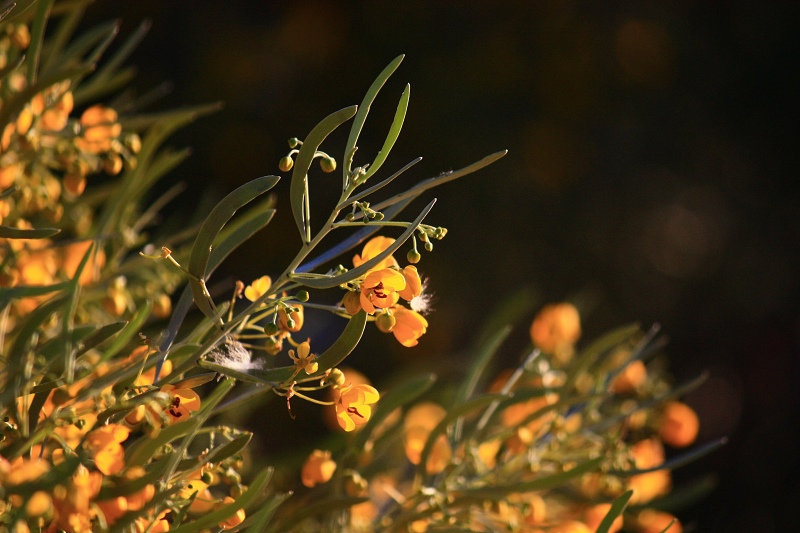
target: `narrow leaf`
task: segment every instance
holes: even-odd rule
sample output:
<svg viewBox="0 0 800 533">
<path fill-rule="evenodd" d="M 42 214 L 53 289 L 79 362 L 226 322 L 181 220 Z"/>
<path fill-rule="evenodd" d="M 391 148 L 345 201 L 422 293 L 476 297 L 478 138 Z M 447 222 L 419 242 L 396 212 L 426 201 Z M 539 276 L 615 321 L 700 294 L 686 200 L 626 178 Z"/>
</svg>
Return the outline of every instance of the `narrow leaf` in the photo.
<svg viewBox="0 0 800 533">
<path fill-rule="evenodd" d="M 17 239 L 42 239 L 51 237 L 61 232 L 61 230 L 56 228 L 46 228 L 22 229 L 6 226 L 0 226 L 0 238 Z"/>
<path fill-rule="evenodd" d="M 213 243 L 224 226 L 235 213 L 239 209 L 273 187 L 278 182 L 279 178 L 275 176 L 265 176 L 246 183 L 230 193 L 214 207 L 199 231 L 193 246 L 188 266 L 188 270 L 190 274 L 189 283 L 196 304 L 207 317 L 218 320 L 205 286 L 208 265 Z"/>
<path fill-rule="evenodd" d="M 372 163 L 367 170 L 363 179 L 366 180 L 377 172 L 381 167 L 385 161 L 399 136 L 407 110 L 410 96 L 410 85 L 407 84 L 402 94 L 396 110 L 394 118 L 388 134 L 383 146 Z"/>
<path fill-rule="evenodd" d="M 614 522 L 624 511 L 630 499 L 633 494 L 633 490 L 628 490 L 615 499 L 607 513 L 599 525 L 595 533 L 608 533 Z"/>
<path fill-rule="evenodd" d="M 352 168 L 353 159 L 359 137 L 371 106 L 380 90 L 388 79 L 398 67 L 404 58 L 404 55 L 399 55 L 388 65 L 384 69 L 373 82 L 367 91 L 360 105 L 351 128 L 346 146 L 345 145 L 343 168 L 343 183 L 347 183 L 349 179 Z"/>
</svg>

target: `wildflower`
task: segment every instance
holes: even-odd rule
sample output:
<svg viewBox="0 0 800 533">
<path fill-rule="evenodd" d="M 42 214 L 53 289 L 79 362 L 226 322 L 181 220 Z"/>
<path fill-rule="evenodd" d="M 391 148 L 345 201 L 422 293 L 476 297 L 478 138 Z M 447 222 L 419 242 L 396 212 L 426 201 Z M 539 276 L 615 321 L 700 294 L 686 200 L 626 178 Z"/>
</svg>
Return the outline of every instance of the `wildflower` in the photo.
<svg viewBox="0 0 800 533">
<path fill-rule="evenodd" d="M 380 236 L 376 236 L 367 242 L 362 251 L 361 255 L 356 254 L 353 258 L 354 267 L 357 267 L 372 259 L 381 253 L 394 243 L 395 239 Z M 392 255 L 389 255 L 373 267 L 372 271 L 379 270 L 390 267 L 400 267 Z"/>
<path fill-rule="evenodd" d="M 400 296 L 407 301 L 411 301 L 422 293 L 423 288 L 423 284 L 416 267 L 412 265 L 407 265 L 401 272 L 406 282 L 406 287 L 400 292 Z"/>
<path fill-rule="evenodd" d="M 86 253 L 93 244 L 93 241 L 84 241 L 71 244 L 65 247 L 61 251 L 61 268 L 68 278 L 73 279 L 77 270 Z M 79 280 L 80 286 L 85 286 L 97 280 L 97 272 L 105 266 L 105 252 L 99 248 L 91 254 L 81 273 Z"/>
<path fill-rule="evenodd" d="M 128 511 L 127 499 L 122 496 L 95 502 L 98 508 L 102 513 L 106 524 L 112 525 Z"/>
<path fill-rule="evenodd" d="M 121 126 L 117 121 L 118 117 L 117 112 L 113 109 L 99 104 L 91 107 L 85 110 L 80 119 L 80 123 L 83 129 L 83 136 L 75 140 L 76 145 L 83 151 L 95 154 L 99 154 L 111 150 L 111 141 L 119 137 L 121 133 Z"/>
<path fill-rule="evenodd" d="M 33 493 L 28 499 L 25 506 L 25 512 L 27 516 L 32 517 L 42 516 L 50 513 L 53 508 L 53 504 L 51 495 L 44 491 L 39 490 Z"/>
<path fill-rule="evenodd" d="M 175 385 L 167 384 L 161 387 L 161 391 L 169 393 L 172 397 L 171 404 L 164 410 L 172 423 L 188 419 L 191 413 L 199 409 L 201 404 L 199 396 L 195 391 L 189 388 L 176 388 Z"/>
<path fill-rule="evenodd" d="M 647 371 L 645 365 L 642 361 L 637 359 L 628 364 L 615 378 L 610 387 L 612 392 L 619 395 L 633 393 L 646 382 L 647 376 Z"/>
<path fill-rule="evenodd" d="M 223 530 L 231 529 L 237 526 L 243 522 L 246 516 L 244 509 L 240 508 L 231 516 L 217 525 Z M 217 509 L 235 503 L 235 501 L 232 497 L 228 496 L 222 502 L 218 503 L 216 507 Z"/>
<path fill-rule="evenodd" d="M 140 517 L 136 519 L 135 528 L 136 533 L 164 533 L 170 530 L 170 523 L 167 517 L 169 510 L 165 510 L 160 513 L 155 518 L 145 517 Z"/>
<path fill-rule="evenodd" d="M 590 529 L 587 525 L 582 522 L 575 520 L 568 520 L 563 522 L 548 530 L 549 533 L 591 533 Z"/>
<path fill-rule="evenodd" d="M 294 362 L 296 369 L 295 373 L 302 371 L 309 375 L 314 374 L 318 368 L 318 363 L 314 361 L 316 355 L 310 353 L 310 345 L 309 341 L 304 341 L 297 346 L 297 356 L 294 350 L 289 350 L 289 355 Z"/>
<path fill-rule="evenodd" d="M 124 469 L 124 452 L 121 443 L 127 439 L 131 430 L 124 426 L 117 424 L 108 424 L 87 434 L 84 444 L 84 447 L 88 450 L 95 460 L 95 465 L 100 472 L 107 475 L 117 474 Z"/>
<path fill-rule="evenodd" d="M 555 355 L 559 361 L 565 362 L 572 356 L 572 347 L 581 335 L 580 319 L 578 311 L 571 303 L 558 303 L 544 306 L 534 320 L 530 329 L 530 333 L 533 343 L 543 351 Z"/>
<path fill-rule="evenodd" d="M 630 500 L 631 504 L 645 503 L 665 494 L 671 489 L 671 476 L 669 470 L 664 469 L 635 475 L 628 479 L 628 489 L 632 489 L 634 492 Z M 663 463 L 665 458 L 663 446 L 657 438 L 650 438 L 638 442 L 632 446 L 631 451 L 637 469 L 647 469 L 659 466 Z"/>
<path fill-rule="evenodd" d="M 345 295 L 342 301 L 342 305 L 349 315 L 354 315 L 361 310 L 360 297 L 360 293 L 357 291 L 348 291 Z"/>
<path fill-rule="evenodd" d="M 265 294 L 272 284 L 271 278 L 265 275 L 253 281 L 250 285 L 245 288 L 244 295 L 247 300 L 253 302 Z"/>
<path fill-rule="evenodd" d="M 374 270 L 369 273 L 361 284 L 361 290 L 360 301 L 362 309 L 370 315 L 374 313 L 377 308 L 389 308 L 396 304 L 399 298 L 399 292 L 405 288 L 406 284 L 405 279 L 402 274 L 395 270 L 390 268 L 386 268 L 378 270 Z"/>
<path fill-rule="evenodd" d="M 397 340 L 405 347 L 412 347 L 418 345 L 418 339 L 427 332 L 428 321 L 419 313 L 401 306 L 394 306 L 392 310 L 395 320 L 395 324 L 391 331 Z"/>
<path fill-rule="evenodd" d="M 611 503 L 602 503 L 589 506 L 584 511 L 584 521 L 590 529 L 592 531 L 596 531 L 602 521 L 608 513 L 611 507 Z M 622 529 L 623 523 L 623 518 L 620 514 L 612 523 L 608 531 L 610 533 L 616 533 Z"/>
<path fill-rule="evenodd" d="M 644 509 L 636 516 L 635 523 L 636 531 L 640 533 L 659 533 L 666 531 L 669 533 L 682 533 L 683 529 L 681 524 L 672 514 L 654 509 Z"/>
<path fill-rule="evenodd" d="M 10 466 L 3 479 L 3 483 L 7 485 L 16 485 L 35 480 L 50 470 L 50 464 L 46 461 L 37 459 L 31 460 L 16 459 Z"/>
<path fill-rule="evenodd" d="M 147 503 L 152 499 L 155 494 L 155 487 L 151 484 L 147 484 L 140 490 L 132 494 L 126 495 L 126 506 L 128 510 L 137 511 L 143 509 Z M 125 470 L 122 476 L 126 482 L 132 482 L 144 476 L 146 472 L 142 467 L 135 466 Z"/>
<path fill-rule="evenodd" d="M 302 468 L 301 477 L 303 485 L 310 488 L 318 484 L 325 483 L 330 480 L 337 467 L 336 463 L 331 458 L 331 452 L 315 449 L 306 460 Z"/>
<path fill-rule="evenodd" d="M 666 404 L 662 412 L 659 431 L 659 435 L 664 442 L 669 445 L 675 447 L 685 447 L 693 443 L 697 436 L 699 429 L 699 421 L 697 415 L 693 409 L 687 405 L 681 402 L 674 401 Z"/>
<path fill-rule="evenodd" d="M 409 409 L 404 420 L 404 440 L 406 456 L 412 464 L 419 464 L 421 460 L 421 454 L 432 431 L 447 414 L 443 407 L 431 402 L 422 402 Z M 445 434 L 441 434 L 437 439 L 425 465 L 427 473 L 432 474 L 440 472 L 449 464 L 452 457 L 452 451 Z"/>
<path fill-rule="evenodd" d="M 370 418 L 372 413 L 372 409 L 371 405 L 375 404 L 379 400 L 380 396 L 377 390 L 369 385 L 363 384 L 351 385 L 342 386 L 338 391 L 339 396 L 335 403 L 335 407 L 337 416 L 337 420 L 341 428 L 348 432 L 366 424 Z"/>
<path fill-rule="evenodd" d="M 79 465 L 75 472 L 68 482 L 67 486 L 59 485 L 53 489 L 53 501 L 56 511 L 58 527 L 70 533 L 88 533 L 92 531 L 92 521 L 94 514 L 91 504 L 99 492 L 103 477 L 100 472 L 90 472 L 84 465 Z"/>
</svg>

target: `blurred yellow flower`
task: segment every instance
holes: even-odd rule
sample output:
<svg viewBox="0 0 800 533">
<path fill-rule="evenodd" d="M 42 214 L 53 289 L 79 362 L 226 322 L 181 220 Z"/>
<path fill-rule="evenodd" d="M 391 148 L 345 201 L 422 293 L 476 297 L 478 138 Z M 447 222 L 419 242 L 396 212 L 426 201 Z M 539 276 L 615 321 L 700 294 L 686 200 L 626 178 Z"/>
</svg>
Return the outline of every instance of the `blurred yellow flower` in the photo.
<svg viewBox="0 0 800 533">
<path fill-rule="evenodd" d="M 660 421 L 659 435 L 664 442 L 669 445 L 678 448 L 687 446 L 693 443 L 697 436 L 699 429 L 699 420 L 697 415 L 693 409 L 684 403 L 676 401 L 671 401 L 664 406 Z"/>
<path fill-rule="evenodd" d="M 244 509 L 238 509 L 234 514 L 222 522 L 217 525 L 223 530 L 231 529 L 239 525 L 245 520 L 246 516 Z M 228 496 L 222 502 L 218 503 L 216 507 L 217 509 L 230 504 L 235 503 L 235 501 L 232 497 Z"/>
<path fill-rule="evenodd" d="M 331 451 L 324 450 L 315 449 L 306 460 L 302 468 L 301 475 L 302 484 L 310 488 L 318 484 L 325 483 L 330 480 L 337 467 L 336 462 L 331 459 Z"/>
<path fill-rule="evenodd" d="M 418 340 L 427 330 L 428 322 L 423 316 L 415 311 L 406 308 L 398 305 L 391 308 L 395 319 L 395 323 L 392 332 L 396 339 L 405 347 L 412 347 L 418 345 Z"/>
<path fill-rule="evenodd" d="M 289 356 L 293 361 L 296 368 L 295 375 L 301 371 L 305 371 L 306 374 L 310 375 L 316 372 L 318 368 L 318 363 L 314 361 L 317 355 L 310 353 L 310 345 L 309 341 L 304 341 L 297 346 L 297 356 L 294 350 L 289 350 Z"/>
<path fill-rule="evenodd" d="M 83 445 L 94 459 L 96 468 L 104 474 L 109 475 L 116 474 L 122 471 L 125 467 L 124 460 L 124 452 L 121 443 L 127 439 L 130 433 L 130 429 L 124 426 L 117 424 L 108 424 L 92 431 L 87 434 Z"/>
<path fill-rule="evenodd" d="M 580 317 L 576 308 L 571 303 L 559 303 L 544 306 L 535 318 L 530 329 L 531 338 L 534 344 L 543 351 L 554 355 L 563 362 L 571 357 L 574 343 L 581 337 Z"/>
</svg>

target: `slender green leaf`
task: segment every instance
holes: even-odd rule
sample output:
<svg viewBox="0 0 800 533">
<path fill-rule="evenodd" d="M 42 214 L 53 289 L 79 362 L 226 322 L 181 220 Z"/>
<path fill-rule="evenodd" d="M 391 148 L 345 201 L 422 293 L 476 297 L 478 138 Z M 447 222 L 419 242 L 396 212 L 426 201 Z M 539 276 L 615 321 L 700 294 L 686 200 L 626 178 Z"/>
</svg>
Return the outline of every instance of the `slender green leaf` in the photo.
<svg viewBox="0 0 800 533">
<path fill-rule="evenodd" d="M 125 450 L 126 459 L 124 463 L 128 466 L 144 466 L 151 460 L 159 449 L 165 445 L 173 441 L 183 437 L 195 431 L 202 425 L 202 421 L 196 418 L 190 418 L 189 420 L 174 424 L 162 429 L 157 436 L 150 438 L 139 439 Z"/>
<path fill-rule="evenodd" d="M 329 115 L 313 128 L 304 141 L 298 153 L 294 164 L 290 187 L 290 203 L 297 227 L 304 242 L 308 242 L 307 214 L 305 215 L 307 175 L 316 152 L 325 138 L 337 128 L 356 114 L 357 106 L 351 106 L 335 112 Z"/>
<path fill-rule="evenodd" d="M 113 341 L 103 352 L 103 360 L 108 360 L 119 352 L 136 336 L 142 331 L 142 327 L 145 321 L 149 318 L 153 303 L 151 300 L 147 300 L 140 305 L 129 322 L 125 325 Z"/>
<path fill-rule="evenodd" d="M 262 533 L 268 530 L 268 526 L 276 512 L 282 503 L 292 496 L 291 492 L 279 494 L 273 494 L 261 505 L 261 509 L 255 514 L 248 517 L 242 525 L 245 530 L 255 533 Z"/>
<path fill-rule="evenodd" d="M 407 84 L 402 94 L 396 110 L 393 122 L 383 146 L 372 163 L 367 170 L 363 179 L 366 180 L 377 172 L 381 167 L 385 161 L 399 136 L 404 120 L 408 106 L 410 94 L 410 85 Z"/>
<path fill-rule="evenodd" d="M 361 338 L 367 321 L 367 314 L 362 310 L 350 319 L 343 332 L 333 345 L 316 359 L 318 371 L 310 376 L 322 376 L 326 370 L 336 367 L 351 353 Z M 260 383 L 276 386 L 287 381 L 295 375 L 296 367 L 290 366 L 268 369 L 249 368 L 237 369 L 215 363 L 206 359 L 201 359 L 198 363 L 201 367 L 212 370 L 245 382 Z"/>
<path fill-rule="evenodd" d="M 404 58 L 404 55 L 399 55 L 388 65 L 383 70 L 373 82 L 367 91 L 359 107 L 358 112 L 355 116 L 344 151 L 343 172 L 343 183 L 347 184 L 350 178 L 354 154 L 357 147 L 357 143 L 371 106 L 380 90 L 388 79 L 400 65 Z"/>
<path fill-rule="evenodd" d="M 459 170 L 444 173 L 438 176 L 423 181 L 405 192 L 396 195 L 386 200 L 370 206 L 377 211 L 382 211 L 388 207 L 398 202 L 408 199 L 412 199 L 417 197 L 424 192 L 432 188 L 454 180 L 475 172 L 487 166 L 503 157 L 507 154 L 507 149 L 487 156 L 480 160 Z"/>
<path fill-rule="evenodd" d="M 729 442 L 727 438 L 723 437 L 695 448 L 670 459 L 661 464 L 651 468 L 641 469 L 617 470 L 610 470 L 608 474 L 626 477 L 661 470 L 672 470 L 689 464 L 717 450 Z"/>
<path fill-rule="evenodd" d="M 54 0 L 39 0 L 31 25 L 30 40 L 26 53 L 27 59 L 27 79 L 29 85 L 34 83 L 38 74 L 40 57 L 44 39 L 45 29 Z"/>
<path fill-rule="evenodd" d="M 209 463 L 218 463 L 238 453 L 245 448 L 250 441 L 253 435 L 253 432 L 241 432 L 230 441 L 220 446 L 215 447 L 207 456 L 203 458 L 204 462 Z"/>
<path fill-rule="evenodd" d="M 68 281 L 44 286 L 20 286 L 9 288 L 0 288 L 0 310 L 6 307 L 13 300 L 22 298 L 40 296 L 55 292 L 68 290 L 73 286 L 72 282 Z"/>
<path fill-rule="evenodd" d="M 46 228 L 22 229 L 0 225 L 0 238 L 15 239 L 42 239 L 51 237 L 59 233 L 62 230 L 55 228 Z"/>
<path fill-rule="evenodd" d="M 615 499 L 605 516 L 599 525 L 595 533 L 608 533 L 615 520 L 622 515 L 630 499 L 633 494 L 633 490 L 628 490 Z"/>
<path fill-rule="evenodd" d="M 401 175 L 410 168 L 421 161 L 423 157 L 417 157 L 392 175 L 371 187 L 362 191 L 357 194 L 350 196 L 342 203 L 337 206 L 336 210 L 341 210 L 357 201 L 370 195 L 384 187 Z M 352 215 L 354 216 L 353 220 L 357 220 L 363 218 L 363 212 L 357 212 Z M 383 220 L 390 220 L 388 217 Z"/>
<path fill-rule="evenodd" d="M 261 497 L 266 490 L 271 479 L 273 472 L 273 468 L 267 468 L 259 473 L 245 492 L 238 497 L 234 502 L 223 506 L 211 513 L 207 513 L 200 518 L 189 523 L 170 530 L 173 533 L 188 533 L 198 531 L 204 528 L 214 527 L 219 523 L 224 521 L 235 514 L 238 510 L 248 508 L 252 502 Z"/>
<path fill-rule="evenodd" d="M 200 229 L 193 245 L 191 255 L 188 266 L 188 270 L 191 276 L 189 282 L 195 303 L 205 315 L 215 320 L 219 320 L 213 308 L 212 303 L 205 287 L 206 276 L 213 243 L 224 226 L 235 213 L 239 209 L 273 187 L 280 179 L 276 176 L 265 176 L 246 183 L 230 193 L 214 207 Z"/>
<path fill-rule="evenodd" d="M 385 258 L 392 254 L 410 238 L 419 225 L 430 211 L 435 203 L 435 198 L 423 210 L 420 214 L 396 240 L 388 247 L 378 255 L 366 262 L 342 274 L 334 276 L 321 276 L 317 274 L 313 274 L 295 273 L 290 276 L 292 280 L 301 283 L 307 287 L 319 289 L 333 288 L 358 278 L 365 274 Z"/>
<path fill-rule="evenodd" d="M 94 64 L 99 58 L 103 51 L 113 40 L 119 32 L 119 21 L 113 20 L 98 25 L 86 31 L 76 39 L 72 40 L 59 56 L 58 61 L 53 62 L 53 70 L 56 70 L 65 64 L 76 63 Z M 90 51 L 94 48 L 94 53 Z"/>
<path fill-rule="evenodd" d="M 687 484 L 674 488 L 670 492 L 664 496 L 655 500 L 649 501 L 644 504 L 630 505 L 629 510 L 640 510 L 646 507 L 657 509 L 675 514 L 683 510 L 692 505 L 696 504 L 715 490 L 719 483 L 719 477 L 715 474 L 710 474 L 694 479 Z"/>
</svg>

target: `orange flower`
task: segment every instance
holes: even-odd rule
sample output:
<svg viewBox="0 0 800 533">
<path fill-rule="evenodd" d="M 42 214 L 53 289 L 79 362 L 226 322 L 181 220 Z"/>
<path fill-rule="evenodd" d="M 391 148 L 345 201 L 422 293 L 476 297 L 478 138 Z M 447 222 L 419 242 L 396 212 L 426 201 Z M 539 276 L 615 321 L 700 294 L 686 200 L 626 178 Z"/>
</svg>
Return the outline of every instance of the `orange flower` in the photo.
<svg viewBox="0 0 800 533">
<path fill-rule="evenodd" d="M 84 465 L 79 465 L 66 487 L 62 485 L 56 486 L 53 490 L 53 502 L 56 508 L 57 522 L 58 527 L 70 533 L 88 533 L 92 531 L 92 521 L 94 514 L 91 504 L 99 492 L 103 477 L 100 472 L 90 472 Z"/>
<path fill-rule="evenodd" d="M 637 359 L 626 366 L 614 379 L 610 388 L 613 393 L 621 395 L 633 393 L 646 382 L 647 376 L 646 366 L 642 361 Z"/>
<path fill-rule="evenodd" d="M 246 517 L 244 509 L 238 509 L 233 515 L 217 525 L 224 530 L 231 529 L 242 523 Z M 224 506 L 235 503 L 235 501 L 232 497 L 228 496 L 221 502 L 217 504 L 216 508 L 218 509 Z"/>
<path fill-rule="evenodd" d="M 116 139 L 121 133 L 121 126 L 117 121 L 118 117 L 117 112 L 113 109 L 99 104 L 86 109 L 82 115 L 80 121 L 83 131 L 83 137 L 75 139 L 75 143 L 78 148 L 84 151 L 96 154 L 111 150 L 111 139 Z"/>
<path fill-rule="evenodd" d="M 531 325 L 530 332 L 533 343 L 543 351 L 557 356 L 561 359 L 570 357 L 573 345 L 581 336 L 580 316 L 577 310 L 572 304 L 566 303 L 545 305 L 536 317 Z"/>
<path fill-rule="evenodd" d="M 189 388 L 177 388 L 173 385 L 167 384 L 161 387 L 161 391 L 169 393 L 172 397 L 172 401 L 165 411 L 172 423 L 188 420 L 192 412 L 198 410 L 201 404 L 200 397 L 196 392 Z"/>
<path fill-rule="evenodd" d="M 347 385 L 342 387 L 338 390 L 339 396 L 335 404 L 337 416 L 337 420 L 341 428 L 349 432 L 367 423 L 372 413 L 371 405 L 375 404 L 379 400 L 380 396 L 377 390 L 371 386 L 363 384 L 356 385 Z"/>
<path fill-rule="evenodd" d="M 356 254 L 353 258 L 354 267 L 360 266 L 381 253 L 394 243 L 395 239 L 385 237 L 381 236 L 377 236 L 368 241 L 364 247 L 361 255 Z M 399 267 L 397 262 L 391 254 L 374 266 L 372 271 L 392 267 Z"/>
<path fill-rule="evenodd" d="M 127 439 L 131 430 L 124 426 L 117 424 L 108 424 L 87 434 L 84 444 L 84 446 L 94 458 L 97 469 L 104 474 L 109 475 L 116 474 L 122 471 L 125 467 L 124 460 L 124 452 L 121 443 Z"/>
<path fill-rule="evenodd" d="M 432 431 L 446 415 L 446 410 L 437 404 L 430 402 L 422 402 L 409 409 L 404 420 L 404 439 L 406 456 L 412 464 L 419 464 L 421 460 L 421 455 L 425 445 Z M 439 473 L 449 464 L 452 457 L 452 451 L 445 434 L 440 434 L 437 439 L 425 465 L 427 473 L 432 474 Z"/>
<path fill-rule="evenodd" d="M 645 509 L 638 514 L 635 521 L 636 531 L 640 533 L 660 533 L 665 530 L 669 533 L 682 533 L 683 529 L 681 524 L 672 514 L 652 509 Z"/>
<path fill-rule="evenodd" d="M 631 504 L 645 503 L 669 492 L 671 485 L 671 476 L 669 470 L 658 470 L 632 476 L 628 480 L 628 489 L 632 489 L 634 492 L 630 500 Z M 634 458 L 635 464 L 638 469 L 648 469 L 661 465 L 665 458 L 663 446 L 657 438 L 651 438 L 640 441 L 633 445 L 631 451 Z"/>
<path fill-rule="evenodd" d="M 602 521 L 608 513 L 611 507 L 611 503 L 602 503 L 589 506 L 584 512 L 584 521 L 592 531 L 596 531 Z M 612 523 L 611 527 L 608 529 L 609 533 L 616 533 L 622 529 L 623 523 L 623 518 L 620 514 Z"/>
<path fill-rule="evenodd" d="M 406 282 L 402 274 L 395 270 L 390 268 L 385 268 L 378 270 L 374 270 L 369 273 L 361 284 L 361 290 L 360 301 L 362 309 L 369 314 L 374 314 L 376 308 L 389 308 L 396 304 L 399 298 L 399 291 L 405 290 Z"/>
<path fill-rule="evenodd" d="M 392 332 L 396 339 L 405 347 L 412 347 L 418 345 L 418 340 L 427 330 L 428 322 L 423 316 L 415 311 L 406 308 L 402 306 L 394 306 L 392 309 L 395 319 L 395 323 Z"/>
<path fill-rule="evenodd" d="M 77 269 L 84 256 L 92 245 L 94 241 L 83 241 L 70 244 L 61 250 L 62 258 L 61 268 L 67 275 L 70 279 L 74 278 Z M 103 250 L 98 247 L 90 256 L 87 263 L 81 273 L 79 284 L 83 286 L 87 285 L 96 280 L 95 275 L 97 270 L 102 269 L 105 264 L 105 254 Z"/>
<path fill-rule="evenodd" d="M 669 445 L 675 447 L 685 447 L 693 443 L 697 436 L 699 429 L 699 420 L 697 415 L 693 409 L 687 405 L 681 402 L 674 401 L 666 404 L 663 411 L 659 431 L 659 435 L 664 442 Z"/>
<path fill-rule="evenodd" d="M 171 511 L 165 510 L 160 513 L 155 519 L 141 517 L 136 519 L 135 526 L 137 533 L 164 533 L 170 530 L 170 523 L 165 516 Z"/>
<path fill-rule="evenodd" d="M 422 293 L 423 284 L 416 267 L 412 265 L 407 265 L 401 272 L 406 282 L 406 287 L 400 292 L 400 296 L 407 301 L 411 301 Z"/>
<path fill-rule="evenodd" d="M 291 306 L 297 310 L 287 314 L 286 310 L 281 306 L 278 310 L 278 325 L 281 331 L 288 332 L 297 332 L 302 328 L 304 321 L 304 313 L 303 306 L 294 302 Z"/>
<path fill-rule="evenodd" d="M 303 485 L 310 488 L 318 484 L 325 483 L 330 480 L 337 467 L 336 463 L 331 458 L 331 452 L 315 449 L 305 462 L 302 469 L 301 478 Z"/>
</svg>

